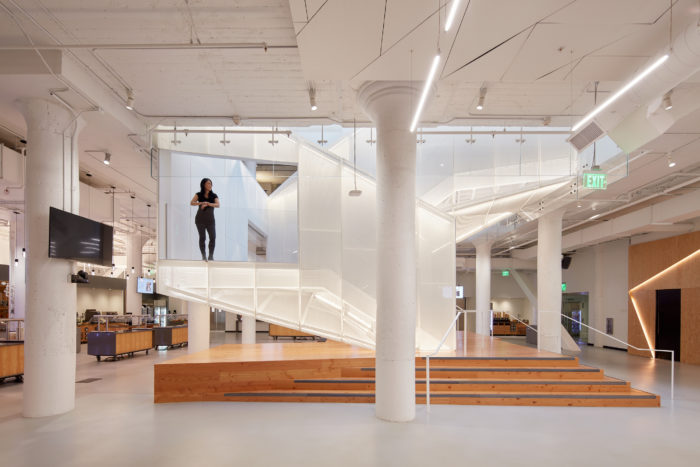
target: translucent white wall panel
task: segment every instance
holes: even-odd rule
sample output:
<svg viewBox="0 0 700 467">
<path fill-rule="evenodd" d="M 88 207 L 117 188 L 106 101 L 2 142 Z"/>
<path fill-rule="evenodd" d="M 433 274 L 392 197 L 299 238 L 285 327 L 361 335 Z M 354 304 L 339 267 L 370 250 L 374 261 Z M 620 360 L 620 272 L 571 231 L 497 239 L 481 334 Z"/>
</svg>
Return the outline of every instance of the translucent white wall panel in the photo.
<svg viewBox="0 0 700 467">
<path fill-rule="evenodd" d="M 241 314 L 254 316 L 255 308 L 254 294 L 255 290 L 255 272 L 254 263 L 211 262 L 208 269 L 209 277 L 209 301 L 212 306 Z"/>
<path fill-rule="evenodd" d="M 256 263 L 257 318 L 294 328 L 298 328 L 300 324 L 299 299 L 299 270 L 296 265 Z"/>
<path fill-rule="evenodd" d="M 161 264 L 159 261 L 158 270 L 158 281 L 156 289 L 161 294 L 197 301 L 207 301 L 209 292 L 208 287 L 208 274 L 206 266 L 184 261 L 168 261 Z"/>
<path fill-rule="evenodd" d="M 255 176 L 241 160 L 162 151 L 161 157 L 159 191 L 159 234 L 161 239 L 159 251 L 160 259 L 201 260 L 198 242 L 199 237 L 194 221 L 198 207 L 190 205 L 191 198 L 201 189 L 199 185 L 202 178 L 211 178 L 214 192 L 219 197 L 220 207 L 214 210 L 216 222 L 216 246 L 213 257 L 219 261 L 248 261 L 249 226 L 265 237 L 270 237 L 269 223 L 272 216 L 275 221 L 276 255 L 272 260 L 277 262 L 296 261 L 298 252 L 295 196 L 295 186 L 291 186 L 276 196 L 276 201 L 272 207 L 278 211 L 273 217 L 268 211 L 269 198 L 257 182 Z M 206 251 L 208 255 L 208 234 Z"/>
<path fill-rule="evenodd" d="M 267 206 L 268 231 L 267 244 L 267 262 L 274 262 L 297 263 L 299 255 L 297 211 L 298 199 L 298 178 L 296 174 L 289 178 L 269 196 Z"/>
<path fill-rule="evenodd" d="M 339 335 L 341 330 L 340 313 L 342 306 L 341 299 L 342 249 L 341 226 L 341 166 L 340 161 L 322 154 L 306 146 L 301 146 L 299 154 L 299 211 L 300 281 L 302 295 L 309 297 L 307 306 L 302 311 L 302 325 L 312 329 L 322 329 L 332 335 Z"/>
<path fill-rule="evenodd" d="M 423 208 L 416 211 L 418 256 L 417 261 L 417 278 L 418 328 L 423 332 L 417 334 L 417 346 L 422 350 L 434 350 L 455 316 L 455 287 L 456 283 L 455 246 L 455 228 L 453 219 L 427 209 Z M 442 349 L 455 349 L 454 335 L 452 332 L 444 344 Z"/>
</svg>

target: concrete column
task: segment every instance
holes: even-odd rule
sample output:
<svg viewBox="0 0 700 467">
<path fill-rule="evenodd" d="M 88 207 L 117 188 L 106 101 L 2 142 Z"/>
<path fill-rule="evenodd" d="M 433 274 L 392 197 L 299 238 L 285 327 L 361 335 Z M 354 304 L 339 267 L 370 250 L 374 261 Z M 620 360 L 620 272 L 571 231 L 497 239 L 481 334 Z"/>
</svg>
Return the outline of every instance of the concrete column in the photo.
<svg viewBox="0 0 700 467">
<path fill-rule="evenodd" d="M 76 286 L 70 282 L 72 263 L 64 259 L 47 259 L 49 216 L 49 208 L 53 206 L 67 211 L 71 211 L 71 206 L 64 203 L 66 190 L 70 190 L 70 183 L 66 186 L 64 174 L 71 169 L 65 166 L 66 144 L 70 145 L 70 141 L 64 141 L 64 132 L 71 124 L 73 117 L 65 108 L 45 99 L 33 98 L 18 100 L 18 105 L 27 123 L 27 144 L 25 203 L 25 233 L 27 254 L 25 322 L 23 413 L 27 417 L 39 417 L 59 414 L 72 410 L 75 404 L 76 332 Z"/>
<path fill-rule="evenodd" d="M 210 340 L 210 309 L 207 304 L 196 302 L 188 302 L 187 308 L 188 318 L 188 353 L 195 353 L 209 348 Z"/>
<path fill-rule="evenodd" d="M 242 344 L 256 344 L 256 319 L 251 316 L 242 315 Z"/>
<path fill-rule="evenodd" d="M 491 252 L 492 242 L 486 239 L 482 239 L 474 242 L 476 250 L 476 333 L 485 336 L 490 336 L 491 324 L 490 304 L 491 296 Z"/>
<path fill-rule="evenodd" d="M 408 82 L 372 82 L 364 85 L 359 92 L 360 103 L 377 127 L 377 174 L 376 181 L 377 215 L 377 265 L 376 378 L 376 416 L 381 419 L 398 422 L 411 421 L 415 416 L 415 342 L 416 320 L 415 172 L 416 162 L 416 135 L 409 131 L 410 121 L 417 99 L 416 89 Z"/>
<path fill-rule="evenodd" d="M 134 315 L 141 314 L 142 296 L 137 290 L 137 277 L 142 274 L 142 241 L 140 232 L 135 232 L 127 235 L 127 241 L 126 254 L 127 252 L 126 271 L 130 277 L 126 285 L 126 302 L 125 311 Z M 132 274 L 131 267 L 135 268 Z"/>
<path fill-rule="evenodd" d="M 563 211 L 559 210 L 542 216 L 538 221 L 537 277 L 538 322 L 538 349 L 561 354 L 561 303 L 562 299 L 561 292 L 562 272 L 561 268 L 562 222 Z"/>
</svg>

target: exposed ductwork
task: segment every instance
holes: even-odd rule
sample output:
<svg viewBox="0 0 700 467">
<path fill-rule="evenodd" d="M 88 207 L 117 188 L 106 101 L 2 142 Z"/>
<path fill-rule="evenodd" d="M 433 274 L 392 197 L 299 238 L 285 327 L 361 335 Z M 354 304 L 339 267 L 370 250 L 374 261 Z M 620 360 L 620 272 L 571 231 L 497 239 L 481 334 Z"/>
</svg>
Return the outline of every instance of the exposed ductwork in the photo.
<svg viewBox="0 0 700 467">
<path fill-rule="evenodd" d="M 641 106 L 621 120 L 610 121 L 602 119 L 601 125 L 620 148 L 629 153 L 660 136 L 681 118 L 700 108 L 700 89 L 674 89 L 696 73 L 700 70 L 700 26 L 696 20 L 673 40 L 668 60 L 628 92 L 627 99 Z M 673 95 L 674 105 L 672 110 L 666 110 L 662 104 L 663 96 L 670 90 L 674 90 Z M 659 57 L 653 57 L 650 62 L 654 60 Z"/>
</svg>

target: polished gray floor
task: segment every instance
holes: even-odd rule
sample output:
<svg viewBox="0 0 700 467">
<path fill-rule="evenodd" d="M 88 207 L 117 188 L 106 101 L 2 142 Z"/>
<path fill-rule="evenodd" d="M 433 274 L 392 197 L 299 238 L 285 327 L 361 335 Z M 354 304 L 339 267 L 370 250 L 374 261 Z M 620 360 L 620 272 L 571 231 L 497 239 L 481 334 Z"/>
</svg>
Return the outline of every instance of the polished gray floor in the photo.
<svg viewBox="0 0 700 467">
<path fill-rule="evenodd" d="M 675 401 L 670 400 L 670 363 L 629 356 L 624 352 L 586 347 L 581 356 L 581 362 L 603 367 L 609 375 L 632 380 L 634 386 L 662 394 L 661 409 L 434 406 L 429 414 L 419 405 L 415 422 L 403 424 L 388 423 L 375 419 L 372 404 L 223 403 L 152 404 L 153 364 L 186 353 L 186 349 L 136 354 L 135 358 L 114 362 L 99 362 L 85 354 L 85 346 L 78 356 L 77 379 L 101 378 L 94 382 L 76 384 L 76 409 L 63 415 L 39 419 L 26 419 L 21 416 L 22 384 L 10 383 L 0 384 L 0 465 L 53 466 L 137 466 L 302 465 L 355 466 L 552 465 L 683 466 L 700 465 L 700 367 L 676 364 Z M 212 345 L 237 341 L 240 336 L 229 333 L 213 332 Z"/>
</svg>

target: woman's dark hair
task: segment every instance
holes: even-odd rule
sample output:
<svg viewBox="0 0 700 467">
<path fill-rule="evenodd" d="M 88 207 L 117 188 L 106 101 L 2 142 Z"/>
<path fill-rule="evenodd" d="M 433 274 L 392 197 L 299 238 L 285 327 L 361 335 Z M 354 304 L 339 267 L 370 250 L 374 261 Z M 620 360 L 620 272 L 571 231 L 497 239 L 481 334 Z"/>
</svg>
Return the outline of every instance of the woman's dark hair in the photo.
<svg viewBox="0 0 700 467">
<path fill-rule="evenodd" d="M 203 178 L 200 183 L 200 194 L 204 195 L 205 193 L 205 184 L 208 180 L 210 182 L 212 181 L 208 178 Z"/>
</svg>

